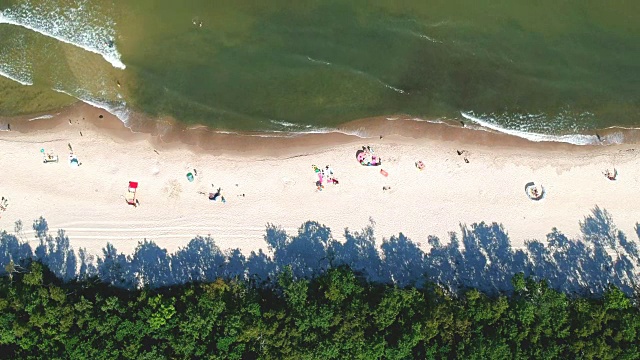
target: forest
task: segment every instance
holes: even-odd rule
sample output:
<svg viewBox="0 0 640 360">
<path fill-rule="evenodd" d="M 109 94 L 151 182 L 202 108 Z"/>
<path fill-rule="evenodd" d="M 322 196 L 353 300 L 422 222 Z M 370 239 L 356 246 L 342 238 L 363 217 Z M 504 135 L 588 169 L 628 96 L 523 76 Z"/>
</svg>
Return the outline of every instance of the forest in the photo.
<svg viewBox="0 0 640 360">
<path fill-rule="evenodd" d="M 374 224 L 360 231 L 344 230 L 344 241 L 338 241 L 329 228 L 312 220 L 302 224 L 295 235 L 269 223 L 265 230 L 266 249 L 244 255 L 237 249 L 220 249 L 211 237 L 195 237 L 172 254 L 151 241 L 141 241 L 132 255 L 120 253 L 109 243 L 96 258 L 82 248 L 75 250 L 63 229 L 51 235 L 45 218 L 33 221 L 33 240 L 23 224 L 17 221 L 14 233 L 0 232 L 0 357 L 14 359 L 445 359 L 640 359 L 640 320 L 637 278 L 640 254 L 635 238 L 640 238 L 640 225 L 631 238 L 617 228 L 607 210 L 596 208 L 580 222 L 581 235 L 572 239 L 553 228 L 544 241 L 529 240 L 524 248 L 513 248 L 506 230 L 498 223 L 465 225 L 448 239 L 429 238 L 429 251 L 402 234 L 380 241 L 375 237 Z"/>
<path fill-rule="evenodd" d="M 467 289 L 455 295 L 432 283 L 416 288 L 369 282 L 361 275 L 344 266 L 332 268 L 311 279 L 295 278 L 289 266 L 285 267 L 270 284 L 257 284 L 252 280 L 222 278 L 206 283 L 190 283 L 168 287 L 127 290 L 106 284 L 95 277 L 64 283 L 41 262 L 33 261 L 25 265 L 7 264 L 7 276 L 0 278 L 0 352 L 3 358 L 22 359 L 338 359 L 409 359 L 640 359 L 640 313 L 636 301 L 614 286 L 609 286 L 601 298 L 571 297 L 550 288 L 544 280 L 536 281 L 519 273 L 512 278 L 513 293 L 489 296 L 476 289 Z"/>
</svg>

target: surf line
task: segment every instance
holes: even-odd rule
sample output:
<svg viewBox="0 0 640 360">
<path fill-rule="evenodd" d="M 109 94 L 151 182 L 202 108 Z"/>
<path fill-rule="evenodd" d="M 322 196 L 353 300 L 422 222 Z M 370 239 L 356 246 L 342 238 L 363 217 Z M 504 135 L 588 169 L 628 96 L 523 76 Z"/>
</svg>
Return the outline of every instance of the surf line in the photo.
<svg viewBox="0 0 640 360">
<path fill-rule="evenodd" d="M 571 135 L 552 135 L 535 133 L 505 128 L 497 125 L 467 112 L 460 112 L 462 117 L 483 128 L 510 135 L 526 139 L 535 142 L 562 142 L 577 145 L 591 145 L 599 143 L 596 138 L 596 136 L 590 135 L 575 134 Z"/>
<path fill-rule="evenodd" d="M 5 16 L 4 14 L 0 13 L 0 23 L 19 26 L 57 40 L 83 49 L 101 56 L 115 68 L 123 69 L 127 68 L 125 64 L 121 62 L 119 53 L 115 50 L 115 46 L 110 48 L 114 49 L 112 53 L 104 53 L 94 47 L 88 45 L 75 43 L 62 37 L 26 24 L 16 21 Z"/>
<path fill-rule="evenodd" d="M 2 71 L 0 68 L 0 76 L 2 76 L 8 79 L 12 80 L 25 86 L 29 86 L 33 85 L 33 83 L 29 81 L 24 81 L 17 78 L 8 74 L 9 73 Z"/>
</svg>

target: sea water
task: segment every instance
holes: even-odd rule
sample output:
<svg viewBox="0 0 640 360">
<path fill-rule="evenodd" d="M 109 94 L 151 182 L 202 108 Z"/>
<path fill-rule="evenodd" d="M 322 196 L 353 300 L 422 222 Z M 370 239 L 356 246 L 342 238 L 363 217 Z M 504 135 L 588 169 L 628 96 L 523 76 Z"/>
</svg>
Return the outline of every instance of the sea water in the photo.
<svg viewBox="0 0 640 360">
<path fill-rule="evenodd" d="M 270 1 L 226 0 L 0 0 L 0 116 L 44 112 L 81 100 L 112 112 L 126 122 L 131 111 L 156 116 L 170 116 L 184 123 L 208 125 L 216 129 L 306 132 L 335 127 L 342 122 L 379 115 L 406 114 L 426 119 L 451 118 L 517 134 L 568 136 L 613 126 L 640 127 L 640 22 L 635 18 L 640 12 L 640 2 L 610 1 L 381 0 Z"/>
</svg>

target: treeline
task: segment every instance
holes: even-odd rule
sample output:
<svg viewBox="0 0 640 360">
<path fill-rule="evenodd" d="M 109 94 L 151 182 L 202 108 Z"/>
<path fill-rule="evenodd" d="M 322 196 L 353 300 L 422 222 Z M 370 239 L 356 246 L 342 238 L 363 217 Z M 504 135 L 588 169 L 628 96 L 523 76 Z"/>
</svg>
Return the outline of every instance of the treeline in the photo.
<svg viewBox="0 0 640 360">
<path fill-rule="evenodd" d="M 373 283 L 346 267 L 332 268 L 311 279 L 296 278 L 288 267 L 272 283 L 260 284 L 239 278 L 221 279 L 208 283 L 195 283 L 158 289 L 124 290 L 103 283 L 96 278 L 63 283 L 45 266 L 37 261 L 21 266 L 7 265 L 8 276 L 0 277 L 0 357 L 15 359 L 166 359 L 405 359 L 409 358 L 426 359 L 640 359 L 640 314 L 636 302 L 611 285 L 600 299 L 574 298 L 553 290 L 543 281 L 538 282 L 519 274 L 512 279 L 514 293 L 489 297 L 472 288 L 455 296 L 432 284 L 420 289 Z"/>
</svg>

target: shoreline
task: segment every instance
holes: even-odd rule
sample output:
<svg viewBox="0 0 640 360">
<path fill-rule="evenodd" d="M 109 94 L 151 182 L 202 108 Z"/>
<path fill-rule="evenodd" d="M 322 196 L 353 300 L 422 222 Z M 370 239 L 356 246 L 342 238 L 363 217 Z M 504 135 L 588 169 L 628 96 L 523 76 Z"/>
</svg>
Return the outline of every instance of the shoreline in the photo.
<svg viewBox="0 0 640 360">
<path fill-rule="evenodd" d="M 128 125 L 113 114 L 102 108 L 80 101 L 71 105 L 54 111 L 25 115 L 5 117 L 0 116 L 0 132 L 7 130 L 7 124 L 13 124 L 11 130 L 22 132 L 45 130 L 58 126 L 63 123 L 62 117 L 72 117 L 77 113 L 87 114 L 83 119 L 98 127 L 109 129 L 115 135 L 125 138 L 135 135 L 149 135 L 157 139 L 157 143 L 169 143 L 180 142 L 206 151 L 213 149 L 210 143 L 222 140 L 226 147 L 235 142 L 254 144 L 254 142 L 238 140 L 247 138 L 271 145 L 280 142 L 300 143 L 296 139 L 316 139 L 322 137 L 341 140 L 350 139 L 363 139 L 391 136 L 401 137 L 405 140 L 436 139 L 449 139 L 478 145 L 494 143 L 499 140 L 511 145 L 526 146 L 533 144 L 541 144 L 552 147 L 568 145 L 573 146 L 629 145 L 640 144 L 640 128 L 611 127 L 590 132 L 567 135 L 549 135 L 504 129 L 499 129 L 495 126 L 486 126 L 466 119 L 467 114 L 462 114 L 464 121 L 456 119 L 443 119 L 427 120 L 408 115 L 384 115 L 348 121 L 335 128 L 320 128 L 308 132 L 286 131 L 241 131 L 211 128 L 202 124 L 183 124 L 170 117 L 152 118 L 142 114 L 135 114 Z M 570 136 L 589 137 L 594 141 L 583 143 L 575 143 L 561 140 Z M 97 118 L 101 114 L 104 118 Z"/>
<path fill-rule="evenodd" d="M 579 233 L 578 222 L 596 206 L 609 210 L 620 229 L 630 236 L 640 215 L 629 207 L 640 179 L 636 164 L 640 154 L 633 144 L 602 146 L 580 146 L 556 142 L 533 142 L 511 135 L 434 123 L 401 119 L 388 121 L 384 117 L 352 121 L 338 130 L 371 136 L 366 138 L 339 133 L 271 137 L 222 133 L 204 128 L 189 129 L 164 119 L 147 127 L 147 132 L 137 132 L 126 127 L 120 120 L 103 110 L 76 103 L 50 118 L 28 121 L 29 116 L 0 120 L 11 121 L 11 131 L 0 132 L 1 166 L 12 175 L 4 179 L 1 193 L 12 201 L 0 220 L 0 228 L 12 232 L 14 221 L 23 220 L 30 243 L 35 241 L 29 224 L 42 215 L 53 229 L 65 229 L 74 248 L 86 247 L 90 254 L 99 254 L 108 241 L 123 253 L 131 253 L 144 237 L 173 252 L 197 235 L 210 235 L 222 249 L 239 247 L 244 254 L 267 248 L 263 238 L 267 223 L 279 225 L 292 233 L 308 219 L 330 226 L 334 237 L 341 240 L 345 227 L 357 232 L 374 220 L 378 247 L 385 238 L 402 233 L 427 250 L 429 235 L 437 236 L 446 244 L 450 232 L 460 232 L 460 225 L 484 222 L 503 223 L 515 248 L 522 248 L 529 239 L 543 240 L 554 226 L 571 238 Z M 374 167 L 363 167 L 355 161 L 354 152 L 368 144 L 382 157 L 386 178 Z M 313 165 L 331 165 L 341 183 L 317 192 Z M 122 199 L 128 181 L 140 181 L 140 208 L 129 207 Z M 548 194 L 541 202 L 533 202 L 526 197 L 523 188 L 528 181 L 541 182 Z M 211 202 L 202 194 L 221 186 L 228 203 Z M 54 150 L 61 158 L 59 164 L 43 164 L 39 149 Z M 83 166 L 73 169 L 67 163 L 67 143 L 72 145 Z M 621 175 L 617 181 L 608 181 L 600 172 L 615 167 Z M 194 182 L 188 182 L 184 175 L 197 167 L 198 173 Z M 426 169 L 420 172 L 413 164 L 418 160 L 425 161 Z"/>
<path fill-rule="evenodd" d="M 461 138 L 470 143 L 487 143 L 486 137 L 480 134 L 484 131 L 508 143 L 517 143 L 526 146 L 530 143 L 540 143 L 552 146 L 557 143 L 562 144 L 585 146 L 640 144 L 640 128 L 631 128 L 614 126 L 583 133 L 560 135 L 551 135 L 506 129 L 477 118 L 469 114 L 461 113 L 461 119 L 440 119 L 428 120 L 405 114 L 385 115 L 348 121 L 334 128 L 318 128 L 307 132 L 291 131 L 246 131 L 218 129 L 202 124 L 183 124 L 170 117 L 152 118 L 144 114 L 134 113 L 126 123 L 108 110 L 79 101 L 71 105 L 54 111 L 25 115 L 5 117 L 0 116 L 0 131 L 6 130 L 7 124 L 14 123 L 12 130 L 24 132 L 51 128 L 57 124 L 53 118 L 81 112 L 104 115 L 104 119 L 86 118 L 97 126 L 104 123 L 116 121 L 116 124 L 111 124 L 107 127 L 112 130 L 123 127 L 121 136 L 129 132 L 136 134 L 147 134 L 161 138 L 162 142 L 181 142 L 187 145 L 196 146 L 206 151 L 213 149 L 207 144 L 221 140 L 227 145 L 243 138 L 274 138 L 279 140 L 295 138 L 316 139 L 320 137 L 341 139 L 354 138 L 366 139 L 382 136 L 398 136 L 410 139 L 433 138 L 435 133 L 445 133 L 435 138 Z M 14 124 L 20 125 L 17 130 Z M 271 143 L 274 141 L 259 141 Z"/>
</svg>

